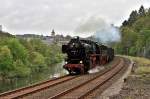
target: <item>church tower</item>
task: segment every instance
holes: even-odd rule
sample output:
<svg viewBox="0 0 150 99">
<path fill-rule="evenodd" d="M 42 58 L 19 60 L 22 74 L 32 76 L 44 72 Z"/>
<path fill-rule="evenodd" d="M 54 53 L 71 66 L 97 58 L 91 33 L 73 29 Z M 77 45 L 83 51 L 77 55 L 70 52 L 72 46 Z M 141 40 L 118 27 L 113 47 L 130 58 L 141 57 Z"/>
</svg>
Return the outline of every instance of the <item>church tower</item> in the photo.
<svg viewBox="0 0 150 99">
<path fill-rule="evenodd" d="M 54 37 L 55 35 L 55 33 L 54 28 L 51 33 L 51 36 Z"/>
</svg>

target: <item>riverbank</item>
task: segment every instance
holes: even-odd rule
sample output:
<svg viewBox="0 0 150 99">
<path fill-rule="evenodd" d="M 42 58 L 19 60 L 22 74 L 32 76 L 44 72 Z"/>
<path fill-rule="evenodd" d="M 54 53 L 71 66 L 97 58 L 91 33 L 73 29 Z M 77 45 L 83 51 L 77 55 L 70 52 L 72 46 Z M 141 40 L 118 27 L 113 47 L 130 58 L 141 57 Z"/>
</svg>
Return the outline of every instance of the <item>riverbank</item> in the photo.
<svg viewBox="0 0 150 99">
<path fill-rule="evenodd" d="M 21 78 L 10 80 L 9 80 L 5 82 L 0 81 L 0 93 L 7 91 L 16 89 L 22 87 L 29 86 L 29 85 L 44 81 L 52 78 L 55 77 L 63 76 L 63 75 L 67 74 L 67 71 L 64 70 L 62 66 L 63 66 L 64 62 L 59 63 L 51 66 L 50 65 L 48 69 L 42 72 L 35 73 L 27 77 Z"/>
</svg>

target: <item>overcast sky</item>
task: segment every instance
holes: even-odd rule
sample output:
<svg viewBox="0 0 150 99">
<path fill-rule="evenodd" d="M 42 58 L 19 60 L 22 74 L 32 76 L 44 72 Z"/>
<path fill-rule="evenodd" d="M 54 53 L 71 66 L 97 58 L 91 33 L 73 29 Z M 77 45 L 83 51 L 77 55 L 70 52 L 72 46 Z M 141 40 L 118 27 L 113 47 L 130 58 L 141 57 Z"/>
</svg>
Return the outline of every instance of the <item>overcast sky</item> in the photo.
<svg viewBox="0 0 150 99">
<path fill-rule="evenodd" d="M 94 16 L 94 17 L 98 17 L 110 24 L 121 25 L 122 21 L 128 18 L 129 15 L 132 10 L 139 9 L 140 5 L 144 5 L 146 7 L 150 7 L 150 0 L 0 0 L 0 24 L 3 25 L 4 30 L 14 34 L 36 33 L 37 34 L 50 35 L 51 30 L 54 28 L 56 32 L 56 33 L 63 34 L 73 34 L 78 27 L 85 21 Z"/>
</svg>

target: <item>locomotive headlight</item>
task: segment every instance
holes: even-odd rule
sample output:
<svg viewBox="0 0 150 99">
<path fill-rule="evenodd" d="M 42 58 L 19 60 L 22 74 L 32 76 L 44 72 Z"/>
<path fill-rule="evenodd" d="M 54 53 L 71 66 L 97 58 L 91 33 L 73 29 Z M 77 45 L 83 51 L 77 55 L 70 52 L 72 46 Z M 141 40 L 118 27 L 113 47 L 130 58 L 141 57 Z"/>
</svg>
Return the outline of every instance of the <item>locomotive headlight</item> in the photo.
<svg viewBox="0 0 150 99">
<path fill-rule="evenodd" d="M 81 64 L 84 62 L 81 60 L 80 63 Z"/>
<path fill-rule="evenodd" d="M 65 65 L 66 64 L 69 62 L 65 61 Z"/>
</svg>

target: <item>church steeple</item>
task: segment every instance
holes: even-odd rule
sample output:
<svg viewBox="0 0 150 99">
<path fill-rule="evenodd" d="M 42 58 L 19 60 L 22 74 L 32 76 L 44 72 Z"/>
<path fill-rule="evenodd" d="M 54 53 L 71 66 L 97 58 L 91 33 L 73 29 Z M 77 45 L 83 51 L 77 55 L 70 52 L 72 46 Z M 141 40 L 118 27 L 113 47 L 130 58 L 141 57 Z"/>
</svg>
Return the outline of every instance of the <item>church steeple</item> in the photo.
<svg viewBox="0 0 150 99">
<path fill-rule="evenodd" d="M 51 33 L 51 36 L 55 36 L 55 33 L 54 28 Z"/>
</svg>

